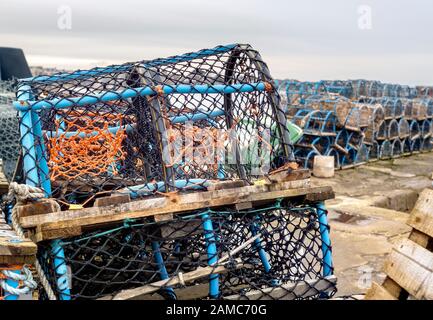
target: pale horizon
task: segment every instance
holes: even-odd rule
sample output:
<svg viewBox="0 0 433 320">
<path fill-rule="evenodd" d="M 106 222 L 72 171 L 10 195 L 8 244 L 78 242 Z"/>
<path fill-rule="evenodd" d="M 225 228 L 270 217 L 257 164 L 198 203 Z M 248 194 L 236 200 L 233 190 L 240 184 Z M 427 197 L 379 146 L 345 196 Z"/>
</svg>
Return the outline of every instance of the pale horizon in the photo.
<svg viewBox="0 0 433 320">
<path fill-rule="evenodd" d="M 107 0 L 103 2 L 78 0 L 35 2 L 30 0 L 0 1 L 0 45 L 23 48 L 30 65 L 71 69 L 84 69 L 93 67 L 169 56 L 230 43 L 248 43 L 258 50 L 268 65 L 274 78 L 281 79 L 285 78 L 314 81 L 328 79 L 365 79 L 411 85 L 433 85 L 433 35 L 429 31 L 433 29 L 433 2 L 426 0 L 380 0 L 331 0 L 327 1 L 313 0 L 296 1 L 270 0 L 265 5 L 259 0 L 220 1 L 196 0 L 154 2 L 125 0 L 121 2 Z M 67 30 L 59 29 L 58 22 L 59 16 L 58 9 L 65 5 L 71 10 L 71 28 Z M 366 6 L 371 9 L 371 29 L 362 29 L 359 25 L 359 9 Z"/>
</svg>

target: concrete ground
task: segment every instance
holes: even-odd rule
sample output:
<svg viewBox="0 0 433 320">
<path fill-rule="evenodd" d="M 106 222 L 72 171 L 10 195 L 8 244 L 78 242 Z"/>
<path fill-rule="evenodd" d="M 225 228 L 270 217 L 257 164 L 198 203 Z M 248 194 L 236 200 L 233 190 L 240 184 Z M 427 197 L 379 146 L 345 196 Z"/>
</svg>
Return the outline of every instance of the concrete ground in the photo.
<svg viewBox="0 0 433 320">
<path fill-rule="evenodd" d="M 350 296 L 365 293 L 373 281 L 381 283 L 386 275 L 381 272 L 386 257 L 395 242 L 403 237 L 407 237 L 411 229 L 405 223 L 421 191 L 432 186 L 433 160 L 433 153 L 427 153 L 386 161 L 379 161 L 352 169 L 341 171 L 336 171 L 335 178 L 327 179 L 312 178 L 313 184 L 318 185 L 329 185 L 333 187 L 337 198 L 326 202 L 329 213 L 329 219 L 335 271 L 338 279 L 338 292 L 336 296 Z"/>
</svg>

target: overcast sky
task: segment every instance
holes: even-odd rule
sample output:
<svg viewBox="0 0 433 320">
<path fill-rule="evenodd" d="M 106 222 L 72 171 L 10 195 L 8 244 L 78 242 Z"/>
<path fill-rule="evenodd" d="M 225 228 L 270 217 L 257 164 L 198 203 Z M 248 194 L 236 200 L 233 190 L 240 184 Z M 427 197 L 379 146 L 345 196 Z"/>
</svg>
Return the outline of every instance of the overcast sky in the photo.
<svg viewBox="0 0 433 320">
<path fill-rule="evenodd" d="M 142 1 L 122 0 L 116 1 L 66 0 L 60 1 L 0 0 L 0 46 L 23 47 L 30 64 L 76 68 L 161 57 L 229 43 L 249 43 L 260 51 L 275 78 L 293 78 L 304 80 L 362 78 L 409 84 L 433 84 L 433 1 L 429 0 L 207 0 L 162 0 Z M 71 29 L 62 29 L 57 26 L 61 15 L 58 11 L 63 4 L 71 9 Z M 367 5 L 371 8 L 371 28 L 365 29 L 365 11 L 357 11 Z"/>
</svg>

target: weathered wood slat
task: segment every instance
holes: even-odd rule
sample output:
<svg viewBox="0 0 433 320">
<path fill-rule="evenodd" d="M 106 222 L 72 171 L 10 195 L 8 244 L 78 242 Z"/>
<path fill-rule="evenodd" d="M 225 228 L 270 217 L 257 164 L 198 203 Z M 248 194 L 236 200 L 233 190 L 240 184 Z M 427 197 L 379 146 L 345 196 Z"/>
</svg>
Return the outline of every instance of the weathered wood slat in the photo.
<svg viewBox="0 0 433 320">
<path fill-rule="evenodd" d="M 22 240 L 15 236 L 11 236 L 7 237 L 0 237 L 0 263 L 5 264 L 15 264 L 30 263 L 34 262 L 35 256 L 37 251 L 37 247 L 32 241 L 28 240 Z"/>
<path fill-rule="evenodd" d="M 332 291 L 336 284 L 337 280 L 335 276 L 330 276 L 323 279 L 317 280 L 318 279 L 307 280 L 302 282 L 285 284 L 277 287 L 271 287 L 258 290 L 253 290 L 241 295 L 233 295 L 223 298 L 227 300 L 293 300 L 300 297 L 307 298 L 318 294 L 319 293 Z"/>
<path fill-rule="evenodd" d="M 412 227 L 432 237 L 433 237 L 433 190 L 429 189 L 425 189 L 421 194 L 413 210 L 409 219 L 408 224 Z"/>
<path fill-rule="evenodd" d="M 391 253 L 386 260 L 384 270 L 387 275 L 382 286 L 373 285 L 366 295 L 366 299 L 386 299 L 387 293 L 396 299 L 433 299 L 433 194 L 433 190 L 425 189 L 421 194 L 408 220 L 408 225 L 413 228 L 410 234 L 409 238 L 395 245 Z"/>
<path fill-rule="evenodd" d="M 274 201 L 275 199 L 305 196 L 312 198 L 317 202 L 335 197 L 331 187 L 283 189 L 294 184 L 298 185 L 303 182 L 295 181 L 271 185 L 249 186 L 240 188 L 180 194 L 169 197 L 160 197 L 103 207 L 95 207 L 78 210 L 71 210 L 20 218 L 20 222 L 23 228 L 31 228 L 38 227 L 37 231 L 40 235 L 35 239 L 39 241 L 56 238 L 60 231 L 53 230 L 68 229 L 79 233 L 81 228 L 86 228 L 119 222 L 125 219 L 131 219 L 185 212 L 208 208 L 246 203 L 260 204 Z"/>
<path fill-rule="evenodd" d="M 96 207 L 64 211 L 41 215 L 24 217 L 20 218 L 20 222 L 23 228 L 31 228 L 45 223 L 105 215 L 118 215 L 124 213 L 137 213 L 137 217 L 141 217 L 141 211 L 145 212 L 143 217 L 151 216 L 159 214 L 176 213 L 204 208 L 228 205 L 246 202 L 254 202 L 266 200 L 273 200 L 279 198 L 287 198 L 313 194 L 322 200 L 326 200 L 335 197 L 331 187 L 309 187 L 309 180 L 303 180 L 269 185 L 258 185 L 229 189 L 201 192 L 196 192 L 172 195 L 168 197 L 155 197 L 142 200 L 102 207 Z M 119 221 L 125 219 L 120 217 Z"/>
<path fill-rule="evenodd" d="M 372 286 L 365 296 L 364 299 L 369 300 L 397 300 L 397 297 L 394 296 L 389 292 L 382 286 L 376 283 L 373 283 Z"/>
<path fill-rule="evenodd" d="M 409 293 L 417 299 L 433 299 L 433 253 L 415 243 L 409 239 L 405 239 L 400 244 L 395 246 L 388 258 L 385 264 L 384 272 Z"/>
<path fill-rule="evenodd" d="M 0 219 L 0 264 L 18 265 L 21 264 L 33 264 L 37 250 L 37 245 L 28 239 L 20 239 L 16 233 L 6 222 L 1 216 Z"/>
<path fill-rule="evenodd" d="M 150 294 L 159 290 L 164 287 L 179 285 L 181 281 L 179 277 L 177 276 L 165 280 L 161 280 L 144 286 L 132 289 L 124 290 L 115 295 L 112 300 L 126 300 L 139 299 L 144 296 Z M 182 282 L 187 283 L 205 277 L 207 277 L 211 274 L 216 274 L 227 273 L 229 270 L 223 265 L 219 266 L 213 267 L 200 267 L 195 270 L 182 275 Z M 242 267 L 242 265 L 237 265 L 238 269 Z"/>
</svg>

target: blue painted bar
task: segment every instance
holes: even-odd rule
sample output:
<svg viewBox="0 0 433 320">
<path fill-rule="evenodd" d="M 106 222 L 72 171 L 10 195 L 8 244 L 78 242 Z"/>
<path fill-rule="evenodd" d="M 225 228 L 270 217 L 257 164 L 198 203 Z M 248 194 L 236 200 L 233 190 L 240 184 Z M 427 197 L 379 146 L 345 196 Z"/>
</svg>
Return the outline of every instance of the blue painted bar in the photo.
<svg viewBox="0 0 433 320">
<path fill-rule="evenodd" d="M 65 257 L 63 248 L 60 244 L 60 240 L 53 240 L 51 243 L 51 252 L 54 257 L 53 265 L 54 263 L 54 268 L 57 280 L 56 282 L 57 288 L 60 292 L 60 300 L 71 300 L 71 295 L 70 291 L 68 275 L 67 268 L 65 261 Z"/>
<path fill-rule="evenodd" d="M 194 114 L 190 113 L 183 115 L 171 117 L 171 123 L 174 124 L 180 123 L 184 123 L 188 121 L 192 121 L 192 122 L 214 118 L 225 114 L 224 110 L 220 109 L 216 109 L 209 113 L 203 112 L 199 112 Z M 58 131 L 60 132 L 48 131 L 43 132 L 49 137 L 58 137 L 63 134 L 67 139 L 74 136 L 78 136 L 82 138 L 86 136 L 94 136 L 98 134 L 97 130 L 89 134 L 74 132 L 67 132 L 65 133 L 61 130 Z M 125 129 L 126 132 L 132 132 L 136 128 L 136 124 L 128 124 L 128 125 L 112 127 L 108 128 L 109 133 L 115 134 L 121 129 Z"/>
<path fill-rule="evenodd" d="M 153 255 L 158 267 L 158 271 L 162 280 L 168 279 L 169 277 L 168 273 L 165 266 L 163 258 L 161 252 L 159 243 L 156 241 L 152 241 L 151 246 L 153 251 Z M 167 287 L 162 290 L 164 290 L 174 298 L 176 298 L 175 292 L 174 292 L 173 288 L 169 287 Z"/>
<path fill-rule="evenodd" d="M 260 259 L 263 265 L 264 269 L 266 273 L 269 273 L 271 269 L 271 266 L 268 259 L 265 251 L 261 245 L 261 240 L 262 239 L 258 238 L 254 240 L 254 245 L 259 254 Z M 253 236 L 256 236 L 259 229 L 256 223 L 253 223 L 250 228 L 251 232 Z"/>
<path fill-rule="evenodd" d="M 4 294 L 4 300 L 18 300 L 19 296 L 20 295 L 15 295 L 10 293 L 6 291 Z M 8 285 L 13 288 L 18 288 L 19 286 L 19 282 L 11 279 L 9 278 L 8 277 L 5 281 L 7 285 Z M 21 271 L 19 270 L 14 270 L 10 272 L 12 272 L 17 274 L 21 274 Z"/>
<path fill-rule="evenodd" d="M 122 99 L 124 100 L 140 96 L 150 96 L 159 94 L 154 87 L 147 86 L 131 89 L 127 89 L 121 92 L 113 91 L 107 91 L 97 95 L 66 98 L 36 101 L 27 101 L 27 104 L 23 105 L 18 101 L 13 102 L 14 107 L 18 110 L 23 111 L 30 109 L 35 110 L 48 109 L 52 108 L 61 109 L 68 108 L 74 106 L 83 106 L 100 102 L 105 102 Z M 182 84 L 175 86 L 171 86 L 165 85 L 161 87 L 163 94 L 229 94 L 237 92 L 245 92 L 266 91 L 266 85 L 263 81 L 258 83 L 244 83 L 228 85 L 190 85 Z"/>
<path fill-rule="evenodd" d="M 28 111 L 19 113 L 21 119 L 20 123 L 20 127 L 21 143 L 23 151 L 23 163 L 25 174 L 26 184 L 33 186 L 39 186 L 39 178 L 37 169 L 35 144 L 33 132 L 32 111 L 28 110 Z M 26 102 L 30 97 L 31 88 L 28 86 L 20 86 L 17 93 L 21 93 L 22 99 Z"/>
<path fill-rule="evenodd" d="M 221 116 L 225 114 L 225 111 L 221 109 L 218 108 L 210 112 L 199 111 L 196 113 L 190 113 L 183 115 L 176 116 L 171 118 L 171 123 L 174 124 L 180 123 L 184 123 L 188 121 L 193 121 L 193 122 L 197 121 L 210 119 L 215 118 Z"/>
<path fill-rule="evenodd" d="M 65 80 L 73 80 L 79 78 L 91 77 L 103 75 L 108 73 L 121 72 L 128 72 L 135 64 L 127 64 L 125 65 L 121 65 L 104 67 L 94 68 L 90 70 L 80 70 L 70 73 L 66 73 L 49 76 L 39 76 L 23 79 L 25 81 L 50 82 Z M 237 46 L 237 44 L 229 44 L 231 45 L 220 46 L 210 49 L 204 49 L 196 52 L 184 54 L 167 58 L 162 58 L 147 62 L 143 62 L 142 66 L 146 68 L 164 65 L 167 64 L 185 62 L 208 56 L 228 52 Z"/>
<path fill-rule="evenodd" d="M 41 121 L 39 115 L 34 111 L 28 111 L 32 113 L 31 114 L 33 127 L 33 132 L 35 137 L 38 137 L 39 142 L 36 146 L 36 153 L 39 172 L 40 182 L 41 186 L 44 191 L 46 197 L 51 197 L 51 184 L 47 159 L 46 147 L 44 141 L 42 133 Z"/>
<path fill-rule="evenodd" d="M 208 213 L 202 215 L 204 234 L 206 241 L 207 247 L 208 265 L 213 266 L 217 263 L 218 259 L 216 241 L 214 232 L 212 222 Z M 219 296 L 219 274 L 211 274 L 209 278 L 209 295 L 211 299 L 217 299 Z"/>
<path fill-rule="evenodd" d="M 332 275 L 332 265 L 333 267 L 331 248 L 331 244 L 328 227 L 327 214 L 326 208 L 324 202 L 319 202 L 316 206 L 320 228 L 321 237 L 322 243 L 323 265 L 323 276 L 328 276 Z"/>
</svg>

